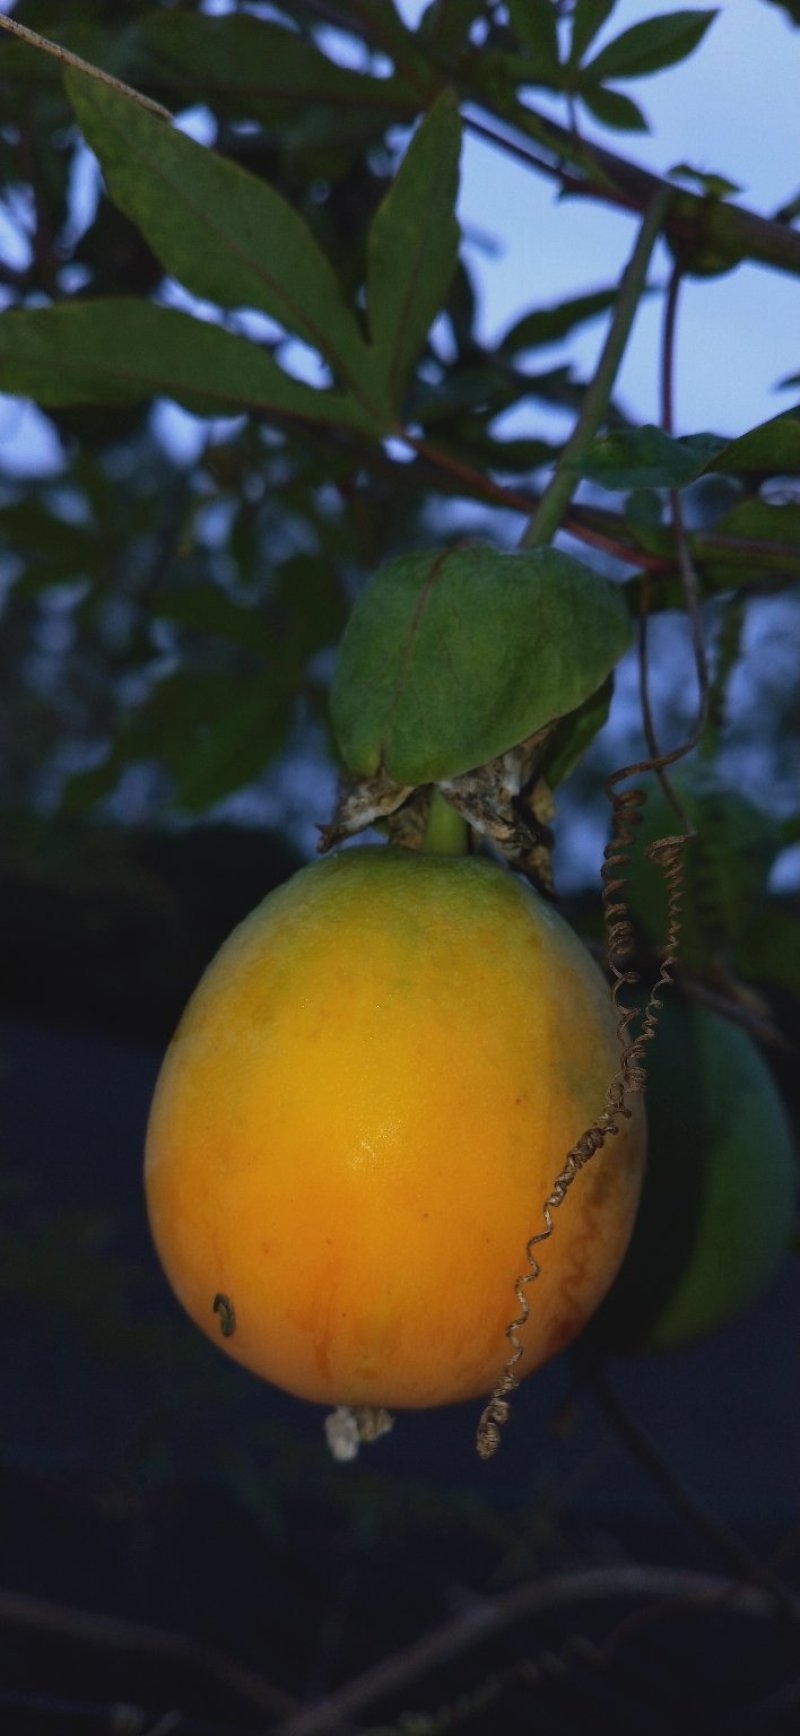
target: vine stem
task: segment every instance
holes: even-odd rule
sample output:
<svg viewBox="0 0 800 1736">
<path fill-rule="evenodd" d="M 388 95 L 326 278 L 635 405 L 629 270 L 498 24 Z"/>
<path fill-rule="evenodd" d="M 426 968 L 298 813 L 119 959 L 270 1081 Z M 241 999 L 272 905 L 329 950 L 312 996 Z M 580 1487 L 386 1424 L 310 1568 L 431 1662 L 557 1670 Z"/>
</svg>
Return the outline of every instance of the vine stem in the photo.
<svg viewBox="0 0 800 1736">
<path fill-rule="evenodd" d="M 578 420 L 551 480 L 544 492 L 521 540 L 522 546 L 537 547 L 550 543 L 562 524 L 577 483 L 576 464 L 585 456 L 603 421 L 636 312 L 640 302 L 652 253 L 674 194 L 667 189 L 660 189 L 646 210 L 632 255 L 621 279 L 613 315 L 593 380 L 586 393 Z"/>
<path fill-rule="evenodd" d="M 69 68 L 91 76 L 100 82 L 133 100 L 142 107 L 168 121 L 173 119 L 170 111 L 157 101 L 146 96 L 129 85 L 67 49 L 7 16 L 0 14 L 0 28 L 15 36 L 26 44 L 46 53 Z"/>
<path fill-rule="evenodd" d="M 492 504 L 530 516 L 537 511 L 542 497 L 500 484 L 405 429 L 401 436 L 404 444 L 416 452 L 420 458 L 435 468 L 460 479 L 471 494 L 477 494 Z M 671 564 L 669 560 L 622 541 L 599 529 L 582 521 L 572 513 L 564 516 L 563 529 L 576 539 L 603 550 L 626 564 L 657 574 L 669 571 Z"/>
<path fill-rule="evenodd" d="M 447 1666 L 514 1625 L 576 1604 L 605 1604 L 614 1599 L 630 1599 L 636 1603 L 673 1601 L 682 1606 L 712 1611 L 718 1606 L 735 1609 L 740 1616 L 767 1620 L 774 1616 L 773 1600 L 761 1588 L 712 1574 L 655 1565 L 642 1566 L 623 1563 L 605 1567 L 578 1569 L 543 1576 L 490 1597 L 473 1599 L 457 1614 L 316 1702 L 277 1725 L 271 1736 L 332 1736 L 378 1703 L 409 1688 L 428 1673 Z"/>
<path fill-rule="evenodd" d="M 158 1659 L 225 1690 L 270 1719 L 287 1719 L 296 1709 L 296 1698 L 208 1641 L 136 1621 L 77 1608 L 0 1586 L 0 1623 L 13 1629 L 48 1635 L 76 1645 L 89 1646 L 152 1661 Z"/>
<path fill-rule="evenodd" d="M 672 436 L 674 432 L 674 382 L 678 299 L 682 278 L 681 262 L 676 259 L 668 284 L 665 298 L 661 340 L 661 424 L 665 433 Z"/>
<path fill-rule="evenodd" d="M 585 1370 L 588 1388 L 607 1423 L 637 1461 L 653 1484 L 734 1573 L 761 1587 L 774 1604 L 775 1612 L 790 1622 L 795 1630 L 800 1626 L 800 1612 L 790 1590 L 768 1565 L 760 1561 L 744 1542 L 712 1513 L 676 1475 L 649 1437 L 633 1419 L 599 1365 Z"/>
<path fill-rule="evenodd" d="M 649 693 L 647 632 L 650 588 L 645 580 L 642 592 L 638 648 L 640 695 L 645 736 L 652 765 L 667 798 L 690 838 L 695 829 L 667 774 L 667 766 L 684 757 L 696 747 L 704 731 L 708 712 L 708 663 L 700 611 L 699 585 L 689 546 L 679 490 L 671 489 L 668 498 L 678 569 L 690 630 L 698 691 L 698 707 L 694 726 L 684 743 L 670 755 L 660 753 L 653 720 Z M 674 379 L 678 301 L 683 269 L 682 261 L 676 257 L 666 292 L 661 347 L 661 424 L 666 434 L 674 434 Z"/>
</svg>

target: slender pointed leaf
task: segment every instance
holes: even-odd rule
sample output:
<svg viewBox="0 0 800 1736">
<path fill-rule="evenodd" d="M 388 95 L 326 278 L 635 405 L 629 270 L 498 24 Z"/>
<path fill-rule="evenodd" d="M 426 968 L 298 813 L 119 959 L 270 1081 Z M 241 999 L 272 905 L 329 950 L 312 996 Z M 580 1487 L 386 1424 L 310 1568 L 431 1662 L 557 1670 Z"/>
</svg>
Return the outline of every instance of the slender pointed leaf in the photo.
<svg viewBox="0 0 800 1736">
<path fill-rule="evenodd" d="M 696 479 L 706 467 L 713 469 L 715 456 L 727 447 L 720 437 L 709 434 L 700 434 L 675 440 L 657 426 L 646 425 L 640 428 L 611 430 L 594 441 L 585 457 L 570 466 L 580 475 L 612 490 L 684 487 Z"/>
<path fill-rule="evenodd" d="M 538 347 L 557 343 L 577 327 L 609 311 L 614 305 L 618 291 L 618 284 L 571 298 L 549 307 L 531 310 L 513 324 L 497 346 L 505 354 L 515 354 Z"/>
<path fill-rule="evenodd" d="M 218 584 L 207 580 L 162 588 L 154 600 L 153 613 L 156 618 L 170 621 L 195 633 L 221 638 L 268 658 L 273 651 L 275 636 L 262 609 L 252 602 L 244 603 L 237 601 Z"/>
<path fill-rule="evenodd" d="M 417 130 L 389 191 L 374 218 L 368 240 L 367 306 L 376 371 L 392 407 L 399 409 L 410 370 L 424 343 L 432 322 L 446 299 L 458 261 L 459 228 L 455 217 L 461 132 L 457 104 L 451 93 L 445 91 Z"/>
<path fill-rule="evenodd" d="M 800 0 L 767 0 L 767 3 L 778 5 L 787 15 L 788 19 L 796 26 L 800 27 Z"/>
<path fill-rule="evenodd" d="M 578 708 L 561 719 L 556 726 L 541 767 L 541 775 L 545 778 L 551 789 L 555 789 L 573 770 L 607 720 L 613 695 L 614 684 L 613 673 Z"/>
<path fill-rule="evenodd" d="M 608 44 L 584 70 L 583 81 L 594 84 L 606 79 L 637 78 L 659 71 L 688 57 L 698 45 L 718 13 L 715 9 L 706 11 L 678 11 L 654 17 L 633 25 Z"/>
<path fill-rule="evenodd" d="M 339 393 L 317 390 L 286 375 L 266 350 L 211 323 L 143 301 L 121 297 L 32 310 L 10 310 L 0 315 L 0 390 L 30 398 L 45 407 L 78 404 L 126 405 L 158 396 L 171 398 L 193 413 L 203 416 L 236 414 L 251 411 L 367 429 L 372 426 L 369 416 L 352 400 Z"/>
<path fill-rule="evenodd" d="M 309 37 L 273 22 L 237 12 L 214 18 L 179 12 L 152 12 L 140 20 L 133 33 L 132 46 L 137 81 L 174 100 L 210 102 L 216 111 L 237 119 L 247 118 L 270 124 L 296 118 L 298 111 L 332 106 L 343 114 L 352 109 L 371 112 L 385 125 L 387 116 L 401 119 L 415 113 L 419 103 L 407 84 L 396 75 L 380 78 L 340 65 L 327 57 Z"/>
<path fill-rule="evenodd" d="M 570 65 L 577 65 L 592 42 L 599 33 L 607 19 L 613 11 L 617 0 L 576 0 L 572 17 L 572 29 L 570 49 Z"/>
<path fill-rule="evenodd" d="M 509 22 L 522 47 L 530 53 L 537 65 L 537 70 L 552 74 L 559 70 L 559 48 L 556 10 L 551 0 L 508 0 Z"/>
<path fill-rule="evenodd" d="M 102 763 L 72 777 L 65 787 L 61 811 L 68 816 L 81 813 L 113 792 L 126 765 L 159 760 L 175 778 L 175 802 L 187 811 L 200 812 L 256 778 L 281 747 L 292 710 L 286 682 L 265 671 L 262 677 L 244 683 L 235 675 L 180 668 L 155 685 L 141 705 L 122 722 L 117 736 Z"/>
<path fill-rule="evenodd" d="M 625 520 L 640 547 L 659 555 L 668 556 L 674 551 L 674 536 L 671 526 L 665 522 L 665 504 L 663 494 L 651 488 L 637 487 L 627 497 L 624 510 Z"/>
<path fill-rule="evenodd" d="M 418 37 L 426 42 L 435 57 L 442 59 L 459 54 L 468 46 L 470 29 L 478 18 L 485 16 L 485 0 L 431 0 L 421 18 L 417 33 Z"/>
<path fill-rule="evenodd" d="M 721 518 L 716 520 L 711 535 L 719 535 L 776 544 L 779 548 L 792 549 L 800 562 L 800 503 L 786 502 L 771 504 L 755 496 L 740 500 Z"/>
<path fill-rule="evenodd" d="M 210 717 L 198 739 L 196 751 L 183 755 L 176 773 L 175 802 L 184 812 L 201 813 L 257 778 L 283 746 L 292 715 L 292 697 L 282 681 L 272 683 L 251 681 L 232 683 L 232 690 Z"/>
<path fill-rule="evenodd" d="M 602 684 L 629 641 L 628 615 L 620 590 L 563 553 L 549 549 L 506 555 L 483 546 L 402 556 L 381 569 L 362 594 L 343 637 L 332 693 L 333 722 L 345 761 L 356 773 L 373 774 L 381 767 L 399 784 L 417 784 L 460 775 L 508 750 L 548 722 L 575 710 Z"/>
<path fill-rule="evenodd" d="M 644 132 L 649 131 L 649 125 L 641 108 L 626 95 L 607 86 L 592 86 L 581 90 L 581 99 L 589 110 L 601 124 L 617 130 Z"/>
<path fill-rule="evenodd" d="M 669 176 L 689 181 L 704 194 L 714 198 L 726 198 L 742 192 L 742 187 L 725 176 L 718 173 L 698 169 L 685 162 L 680 162 L 669 170 Z"/>
<path fill-rule="evenodd" d="M 66 85 L 84 136 L 99 158 L 112 200 L 135 222 L 167 271 L 194 293 L 227 308 L 247 307 L 264 311 L 317 350 L 329 364 L 336 379 L 376 411 L 376 420 L 383 421 L 370 392 L 371 361 L 330 263 L 295 210 L 267 183 L 180 133 L 124 95 L 86 75 L 69 72 Z"/>
<path fill-rule="evenodd" d="M 131 68 L 130 41 L 131 31 L 129 26 L 110 30 L 85 18 L 62 16 L 40 24 L 48 40 L 119 78 L 128 79 Z M 25 41 L 3 35 L 0 50 L 0 76 L 11 92 L 20 85 L 62 85 L 63 65 L 56 57 Z"/>
<path fill-rule="evenodd" d="M 349 27 L 360 48 L 367 40 L 372 48 L 384 51 L 390 58 L 397 73 L 411 81 L 422 103 L 427 106 L 441 82 L 438 68 L 432 67 L 425 46 L 420 50 L 417 34 L 409 29 L 400 16 L 394 0 L 337 0 L 337 21 L 343 29 Z"/>
<path fill-rule="evenodd" d="M 725 444 L 707 464 L 708 470 L 733 471 L 762 470 L 768 472 L 800 472 L 800 404 Z"/>
</svg>

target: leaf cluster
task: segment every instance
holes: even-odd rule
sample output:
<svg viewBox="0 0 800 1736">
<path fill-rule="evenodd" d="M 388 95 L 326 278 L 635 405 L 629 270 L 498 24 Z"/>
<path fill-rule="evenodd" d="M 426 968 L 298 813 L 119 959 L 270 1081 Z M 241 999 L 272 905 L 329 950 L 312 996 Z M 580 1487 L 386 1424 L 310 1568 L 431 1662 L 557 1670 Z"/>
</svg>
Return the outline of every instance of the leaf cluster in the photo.
<svg viewBox="0 0 800 1736">
<path fill-rule="evenodd" d="M 507 412 L 533 430 L 544 412 L 580 413 L 590 384 L 570 364 L 568 344 L 580 327 L 615 315 L 617 283 L 584 286 L 555 306 L 533 302 L 494 343 L 481 339 L 469 243 L 458 224 L 459 157 L 473 118 L 527 155 L 532 169 L 598 200 L 644 208 L 655 178 L 581 136 L 576 104 L 606 129 L 644 124 L 622 86 L 676 65 L 699 47 L 716 13 L 678 10 L 615 31 L 614 2 L 514 0 L 503 13 L 479 0 L 428 5 L 413 28 L 388 0 L 341 0 L 333 38 L 322 6 L 289 0 L 269 12 L 208 15 L 196 5 L 77 3 L 67 15 L 48 0 L 27 0 L 14 15 L 70 57 L 69 64 L 21 39 L 0 40 L 0 79 L 7 102 L 0 171 L 9 210 L 22 187 L 31 211 L 24 262 L 4 269 L 6 308 L 0 321 L 0 388 L 40 405 L 61 448 L 58 477 L 6 481 L 6 707 L 16 740 L 8 790 L 19 801 L 27 788 L 75 813 L 136 787 L 130 768 L 149 767 L 149 802 L 200 813 L 260 779 L 300 728 L 326 729 L 331 654 L 352 598 L 380 564 L 345 646 L 334 709 L 339 750 L 352 768 L 385 753 L 385 721 L 372 712 L 371 690 L 401 665 L 415 725 L 414 778 L 450 776 L 515 744 L 522 729 L 562 719 L 600 690 L 629 636 L 620 629 L 606 650 L 594 627 L 604 585 L 582 564 L 577 596 L 553 574 L 545 613 L 523 557 L 474 555 L 483 575 L 474 599 L 461 579 L 431 643 L 396 619 L 393 557 L 408 555 L 426 572 L 447 523 L 448 573 L 472 571 L 470 555 L 452 555 L 467 532 L 495 541 L 494 508 L 529 513 L 563 443 L 543 433 L 503 434 Z M 683 488 L 704 505 L 689 541 L 703 595 L 782 587 L 799 569 L 793 503 L 767 504 L 764 479 L 798 470 L 800 416 L 793 410 L 734 440 L 633 427 L 612 397 L 598 439 L 568 464 L 592 489 L 564 520 L 580 541 L 605 549 L 634 617 L 646 585 L 651 610 L 681 602 L 678 554 L 667 500 Z M 791 231 L 733 206 L 731 182 L 680 166 L 666 230 L 687 271 L 754 258 L 799 269 Z M 193 418 L 196 463 L 180 463 L 159 434 L 165 402 Z M 95 204 L 79 221 L 72 189 L 89 147 L 103 172 Z M 209 146 L 136 99 L 178 114 L 200 103 Z M 536 110 L 536 90 L 564 101 L 564 127 Z M 529 643 L 521 622 L 554 623 Z M 78 68 L 76 56 L 132 90 Z"/>
</svg>

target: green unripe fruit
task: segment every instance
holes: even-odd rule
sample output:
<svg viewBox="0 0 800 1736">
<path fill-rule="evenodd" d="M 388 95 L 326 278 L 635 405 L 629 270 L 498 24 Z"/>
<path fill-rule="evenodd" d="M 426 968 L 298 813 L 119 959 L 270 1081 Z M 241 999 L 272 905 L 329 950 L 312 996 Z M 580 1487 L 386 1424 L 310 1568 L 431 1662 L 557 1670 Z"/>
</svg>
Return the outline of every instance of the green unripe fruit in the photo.
<svg viewBox="0 0 800 1736">
<path fill-rule="evenodd" d="M 716 1329 L 747 1308 L 775 1274 L 793 1232 L 797 1193 L 797 1168 L 789 1125 L 770 1072 L 750 1037 L 731 1021 L 701 1009 L 680 1005 L 664 1007 L 658 1032 L 648 1051 L 648 1166 L 634 1234 L 618 1278 L 586 1334 L 599 1349 L 621 1353 L 664 1349 L 685 1344 Z"/>
</svg>

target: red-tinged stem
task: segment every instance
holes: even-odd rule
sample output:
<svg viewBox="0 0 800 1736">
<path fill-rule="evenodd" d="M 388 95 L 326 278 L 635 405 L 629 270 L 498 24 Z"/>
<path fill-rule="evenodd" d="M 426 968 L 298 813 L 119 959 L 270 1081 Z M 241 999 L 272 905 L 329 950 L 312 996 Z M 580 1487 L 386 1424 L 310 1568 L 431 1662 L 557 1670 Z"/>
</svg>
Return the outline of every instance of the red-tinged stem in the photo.
<svg viewBox="0 0 800 1736">
<path fill-rule="evenodd" d="M 477 494 L 492 504 L 523 513 L 527 519 L 536 509 L 540 497 L 498 483 L 424 440 L 404 431 L 403 442 L 434 467 L 456 477 L 464 483 L 470 494 Z M 672 564 L 669 560 L 619 540 L 583 522 L 573 514 L 568 514 L 564 519 L 562 528 L 577 540 L 598 548 L 627 564 L 648 572 L 660 573 L 668 571 Z"/>
</svg>

